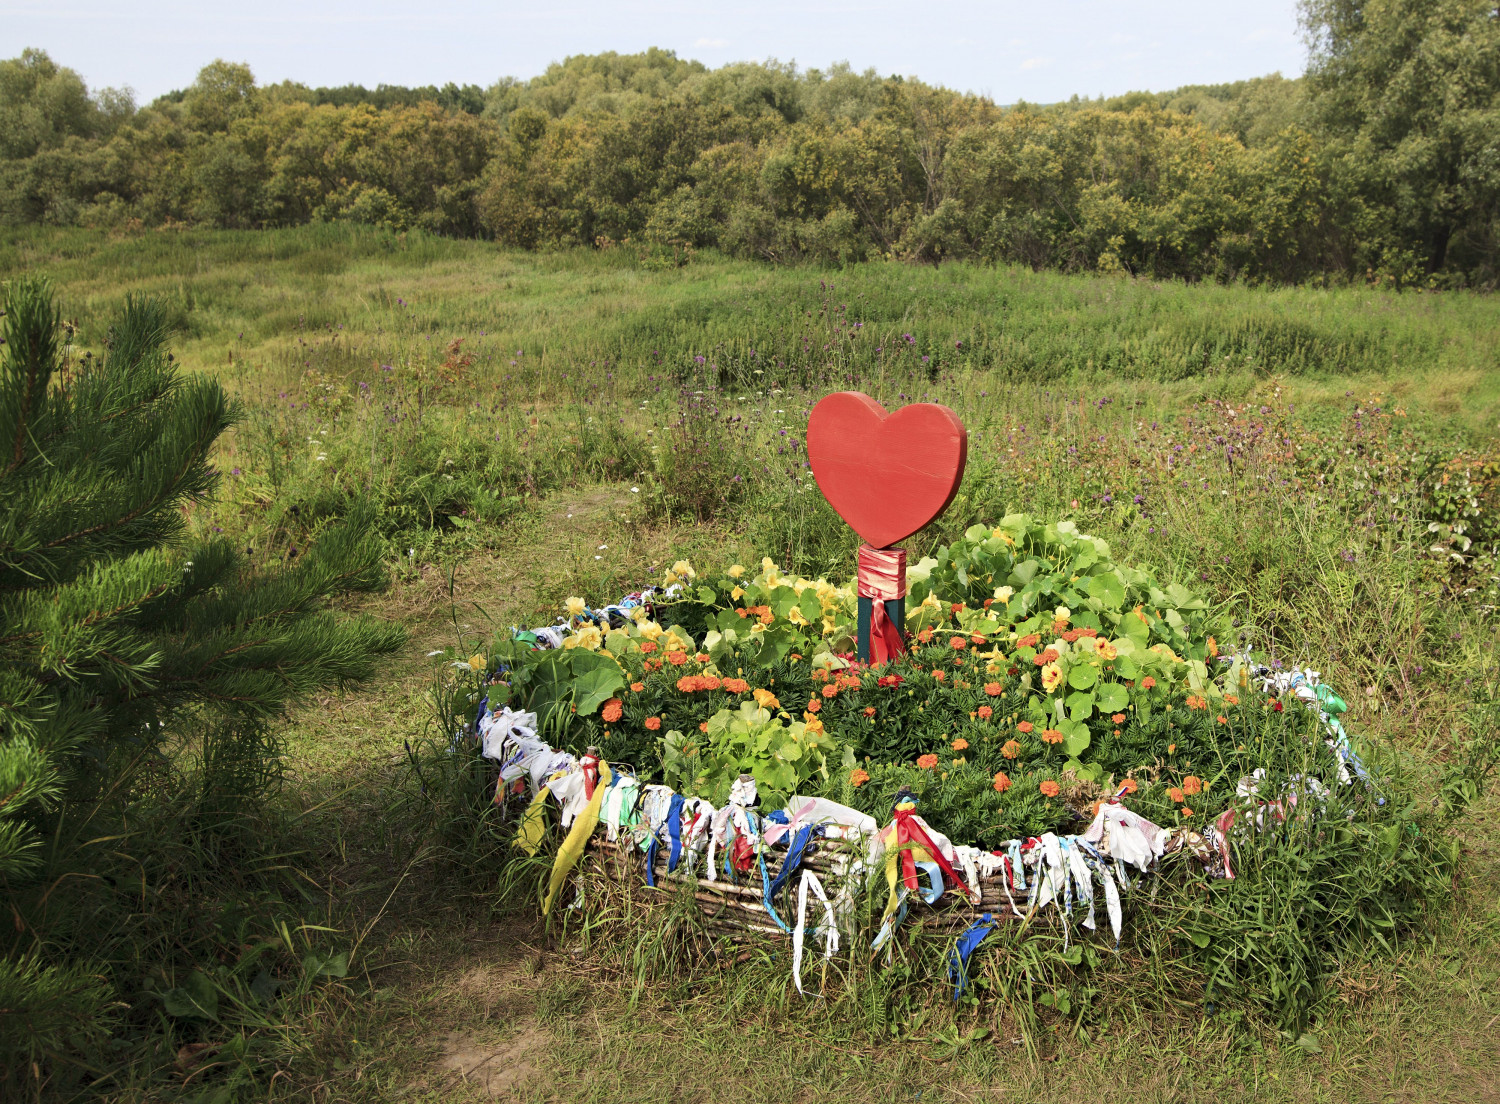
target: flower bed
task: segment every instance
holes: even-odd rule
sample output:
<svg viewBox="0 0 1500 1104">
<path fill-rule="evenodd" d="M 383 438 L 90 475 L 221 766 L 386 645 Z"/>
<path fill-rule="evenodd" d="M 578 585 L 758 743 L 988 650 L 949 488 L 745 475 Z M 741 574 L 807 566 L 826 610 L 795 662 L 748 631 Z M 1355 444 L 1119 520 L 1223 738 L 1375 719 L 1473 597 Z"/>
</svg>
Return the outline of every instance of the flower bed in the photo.
<svg viewBox="0 0 1500 1104">
<path fill-rule="evenodd" d="M 689 878 L 749 886 L 750 903 L 785 930 L 772 882 L 790 883 L 789 859 L 768 842 L 779 814 L 816 797 L 835 811 L 825 825 L 845 834 L 858 823 L 858 860 L 839 869 L 846 905 L 885 864 L 890 891 L 882 919 L 888 922 L 921 881 L 910 869 L 897 876 L 882 856 L 905 848 L 938 865 L 961 907 L 989 909 L 1002 895 L 1016 916 L 1056 903 L 1068 924 L 1074 902 L 1123 891 L 1127 852 L 1141 873 L 1175 850 L 1196 857 L 1217 877 L 1233 877 L 1236 848 L 1258 849 L 1279 832 L 1315 832 L 1335 808 L 1342 826 L 1433 870 L 1430 843 L 1366 773 L 1338 719 L 1344 705 L 1309 672 L 1274 673 L 1219 648 L 1228 623 L 1188 590 L 1113 561 L 1107 544 L 1064 523 L 1049 525 L 1015 514 L 993 528 L 977 527 L 908 571 L 908 653 L 875 668 L 851 660 L 857 601 L 851 586 L 786 576 L 770 560 L 701 577 L 687 562 L 676 563 L 659 588 L 599 611 L 574 598 L 562 624 L 497 641 L 491 653 L 456 662 L 445 705 L 504 767 L 494 793 L 497 805 L 532 794 L 521 834 L 553 788 L 571 834 L 549 886 L 549 904 L 581 847 L 579 823 L 592 830 L 581 782 L 594 747 L 617 785 L 593 819 L 639 848 L 648 879 L 684 860 Z M 1377 887 L 1387 921 L 1395 915 L 1383 898 L 1422 895 L 1393 884 Z M 899 828 L 916 816 L 932 846 L 906 841 Z M 612 795 L 624 776 L 630 795 Z"/>
</svg>

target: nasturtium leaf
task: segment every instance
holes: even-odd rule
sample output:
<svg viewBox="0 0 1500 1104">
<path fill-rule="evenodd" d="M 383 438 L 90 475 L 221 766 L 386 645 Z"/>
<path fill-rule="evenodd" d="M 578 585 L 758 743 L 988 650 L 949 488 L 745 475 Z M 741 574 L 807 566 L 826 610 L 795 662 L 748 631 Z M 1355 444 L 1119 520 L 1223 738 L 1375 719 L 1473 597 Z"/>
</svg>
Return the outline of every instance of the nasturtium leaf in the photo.
<svg viewBox="0 0 1500 1104">
<path fill-rule="evenodd" d="M 811 624 L 816 624 L 821 620 L 822 614 L 821 603 L 815 590 L 810 587 L 804 591 L 800 597 L 798 605 L 803 617 Z"/>
<path fill-rule="evenodd" d="M 1080 661 L 1072 664 L 1068 674 L 1068 681 L 1070 686 L 1078 690 L 1086 690 L 1094 686 L 1098 679 L 1099 669 L 1092 663 L 1085 661 Z"/>
<path fill-rule="evenodd" d="M 1076 732 L 1066 735 L 1063 744 L 1064 751 L 1075 758 L 1081 755 L 1091 745 L 1091 736 L 1087 729 L 1083 728 L 1082 732 Z"/>
<path fill-rule="evenodd" d="M 1119 609 L 1125 601 L 1125 590 L 1117 574 L 1113 572 L 1107 572 L 1089 577 L 1088 590 L 1092 596 L 1100 599 L 1107 608 Z"/>
<path fill-rule="evenodd" d="M 1121 654 L 1113 661 L 1115 673 L 1126 680 L 1134 680 L 1139 677 L 1140 672 L 1139 665 L 1135 659 L 1129 656 Z"/>
<path fill-rule="evenodd" d="M 1075 721 L 1083 721 L 1088 719 L 1092 714 L 1095 702 L 1094 694 L 1085 692 L 1075 692 L 1067 696 L 1066 703 L 1069 718 Z"/>
<path fill-rule="evenodd" d="M 698 588 L 697 594 L 700 601 L 707 605 L 715 605 L 718 601 L 718 594 L 713 588 L 703 585 Z"/>
<path fill-rule="evenodd" d="M 1102 712 L 1114 713 L 1124 709 L 1129 704 L 1129 694 L 1127 689 L 1118 683 L 1110 682 L 1103 682 L 1095 690 L 1097 704 Z"/>
</svg>

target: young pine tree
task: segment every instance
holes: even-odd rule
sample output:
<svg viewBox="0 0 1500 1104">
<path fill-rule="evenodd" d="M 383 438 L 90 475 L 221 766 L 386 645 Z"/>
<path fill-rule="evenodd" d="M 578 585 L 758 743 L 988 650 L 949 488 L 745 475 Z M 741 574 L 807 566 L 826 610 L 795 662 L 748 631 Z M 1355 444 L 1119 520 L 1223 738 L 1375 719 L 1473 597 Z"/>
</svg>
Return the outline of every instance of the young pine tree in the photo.
<svg viewBox="0 0 1500 1104">
<path fill-rule="evenodd" d="M 268 724 L 316 689 L 344 686 L 372 676 L 376 658 L 400 646 L 400 628 L 332 612 L 330 598 L 381 586 L 380 544 L 362 513 L 330 531 L 293 567 L 254 571 L 226 541 L 190 539 L 184 509 L 213 492 L 217 477 L 209 461 L 214 441 L 235 421 L 235 408 L 216 381 L 177 372 L 166 352 L 164 311 L 152 301 L 129 299 L 100 359 L 65 373 L 58 311 L 45 281 L 21 277 L 7 289 L 0 344 L 0 884 L 10 899 L 5 926 L 19 932 L 0 964 L 0 1046 L 8 1065 L 20 1052 L 44 1053 L 63 1043 L 78 962 L 58 959 L 56 941 L 31 927 L 34 901 L 65 864 L 67 810 L 83 802 L 127 802 L 134 768 L 163 755 L 167 741 L 197 734 L 207 787 L 244 800 L 274 774 Z"/>
</svg>

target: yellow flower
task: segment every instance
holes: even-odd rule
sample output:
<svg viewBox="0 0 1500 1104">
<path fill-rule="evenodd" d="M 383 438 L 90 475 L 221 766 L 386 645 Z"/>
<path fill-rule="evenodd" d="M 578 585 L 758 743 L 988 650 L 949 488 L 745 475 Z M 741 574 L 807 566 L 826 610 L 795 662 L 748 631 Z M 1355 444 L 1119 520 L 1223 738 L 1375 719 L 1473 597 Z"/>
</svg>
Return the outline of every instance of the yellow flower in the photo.
<svg viewBox="0 0 1500 1104">
<path fill-rule="evenodd" d="M 1096 641 L 1095 650 L 1100 657 L 1105 660 L 1111 660 L 1117 657 L 1117 650 L 1111 641 L 1100 638 Z"/>
<path fill-rule="evenodd" d="M 484 670 L 485 662 L 485 657 L 481 654 L 473 654 L 468 661 L 468 665 L 471 670 L 478 671 Z"/>
<path fill-rule="evenodd" d="M 638 606 L 630 612 L 630 618 L 638 624 L 645 622 L 647 619 L 647 612 L 645 606 Z"/>
<path fill-rule="evenodd" d="M 1067 621 L 1071 616 L 1072 612 L 1068 607 L 1060 606 L 1054 610 L 1054 619 L 1057 621 Z"/>
<path fill-rule="evenodd" d="M 731 596 L 733 600 L 738 600 L 743 596 L 745 592 L 743 588 L 737 585 L 731 590 Z"/>
<path fill-rule="evenodd" d="M 566 609 L 570 616 L 580 616 L 586 611 L 586 602 L 580 597 L 573 596 L 566 599 Z"/>
<path fill-rule="evenodd" d="M 809 733 L 816 734 L 821 734 L 825 731 L 823 722 L 814 716 L 808 715 L 806 722 L 806 729 Z"/>
<path fill-rule="evenodd" d="M 788 614 L 788 620 L 797 625 L 801 626 L 805 626 L 809 624 L 808 619 L 803 615 L 799 606 L 793 605 Z"/>
<path fill-rule="evenodd" d="M 750 629 L 751 635 L 764 633 L 766 626 L 758 620 L 751 625 Z"/>
<path fill-rule="evenodd" d="M 1056 689 L 1061 682 L 1063 677 L 1061 669 L 1056 662 L 1045 664 L 1041 672 L 1041 681 L 1044 690 L 1049 693 Z"/>
<path fill-rule="evenodd" d="M 746 570 L 741 564 L 734 564 L 727 570 L 726 574 L 731 578 L 738 579 L 744 575 Z"/>
<path fill-rule="evenodd" d="M 663 635 L 664 631 L 658 623 L 653 620 L 648 620 L 641 623 L 641 635 L 648 640 L 656 640 Z"/>
<path fill-rule="evenodd" d="M 602 636 L 599 629 L 592 625 L 587 625 L 564 639 L 564 647 L 569 649 L 576 648 L 582 648 L 589 651 L 595 651 L 601 646 Z"/>
<path fill-rule="evenodd" d="M 758 688 L 753 691 L 753 696 L 759 707 L 767 709 L 780 706 L 779 699 L 768 690 L 762 688 Z"/>
<path fill-rule="evenodd" d="M 1014 593 L 1013 587 L 1008 586 L 1002 586 L 995 589 L 993 596 L 996 601 L 1003 603 L 1008 603 Z"/>
</svg>

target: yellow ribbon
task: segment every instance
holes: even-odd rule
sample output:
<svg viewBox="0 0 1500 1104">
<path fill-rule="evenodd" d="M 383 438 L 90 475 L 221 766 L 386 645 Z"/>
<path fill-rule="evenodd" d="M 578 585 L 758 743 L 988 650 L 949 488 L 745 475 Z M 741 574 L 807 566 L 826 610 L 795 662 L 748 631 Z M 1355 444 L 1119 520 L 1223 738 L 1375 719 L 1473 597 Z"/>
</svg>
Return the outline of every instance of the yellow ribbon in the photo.
<svg viewBox="0 0 1500 1104">
<path fill-rule="evenodd" d="M 556 857 L 543 903 L 543 916 L 549 914 L 557 892 L 581 856 L 588 838 L 597 826 L 603 801 L 612 780 L 612 774 L 607 764 L 601 760 L 599 764 L 599 777 L 592 796 L 587 805 L 574 822 Z"/>
</svg>

